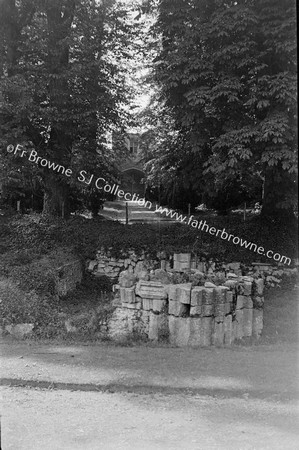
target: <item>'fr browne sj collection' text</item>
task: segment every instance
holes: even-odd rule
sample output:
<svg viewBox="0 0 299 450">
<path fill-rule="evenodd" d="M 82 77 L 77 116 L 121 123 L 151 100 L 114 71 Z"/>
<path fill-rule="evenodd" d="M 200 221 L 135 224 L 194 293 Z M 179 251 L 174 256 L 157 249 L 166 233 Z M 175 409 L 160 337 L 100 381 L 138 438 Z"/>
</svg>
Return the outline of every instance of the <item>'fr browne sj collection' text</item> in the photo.
<svg viewBox="0 0 299 450">
<path fill-rule="evenodd" d="M 47 168 L 59 174 L 65 175 L 67 177 L 71 177 L 73 174 L 73 170 L 57 163 L 49 161 L 49 160 L 38 155 L 37 151 L 33 149 L 29 151 L 25 149 L 22 145 L 18 144 L 15 146 L 11 144 L 7 146 L 7 152 L 12 153 L 21 157 L 26 157 L 29 161 L 38 165 L 42 167 Z M 112 185 L 105 180 L 105 178 L 101 177 L 96 178 L 94 174 L 89 175 L 85 170 L 81 170 L 77 176 L 77 180 L 82 183 L 86 184 L 88 186 L 94 185 L 98 190 L 103 190 L 104 192 L 116 195 L 116 193 L 118 197 L 123 197 L 127 201 L 139 201 L 139 197 L 138 194 L 132 194 L 128 192 L 126 193 L 120 189 L 119 185 L 115 184 Z M 144 202 L 144 199 L 140 199 L 140 201 Z"/>
</svg>

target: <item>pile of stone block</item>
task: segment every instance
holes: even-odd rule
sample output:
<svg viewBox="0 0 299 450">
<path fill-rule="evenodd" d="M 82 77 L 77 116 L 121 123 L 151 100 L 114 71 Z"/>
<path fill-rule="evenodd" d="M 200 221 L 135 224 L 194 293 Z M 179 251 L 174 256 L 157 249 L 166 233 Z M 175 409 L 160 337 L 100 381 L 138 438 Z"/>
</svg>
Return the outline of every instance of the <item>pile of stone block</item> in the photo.
<svg viewBox="0 0 299 450">
<path fill-rule="evenodd" d="M 119 260 L 113 257 L 102 248 L 97 254 L 97 260 L 88 262 L 88 270 L 96 276 L 105 275 L 117 282 L 115 286 L 116 297 L 115 299 L 116 309 L 107 327 L 110 338 L 139 334 L 149 339 L 157 340 L 167 337 L 172 344 L 180 346 L 189 346 L 230 345 L 238 339 L 251 338 L 258 338 L 262 332 L 263 324 L 264 284 L 277 278 L 278 285 L 282 276 L 292 276 L 297 274 L 297 268 L 283 268 L 263 263 L 256 263 L 246 266 L 240 262 L 220 262 L 189 253 L 176 253 L 168 255 L 163 251 L 157 253 L 156 258 L 149 258 L 144 251 L 140 256 L 132 249 L 121 253 Z"/>
<path fill-rule="evenodd" d="M 178 284 L 163 284 L 158 281 L 137 280 L 135 276 L 128 272 L 124 272 L 120 278 L 117 293 L 116 309 L 108 326 L 110 337 L 115 339 L 140 333 L 152 341 L 167 337 L 170 343 L 177 346 L 215 346 L 230 345 L 235 341 L 247 337 L 259 337 L 261 333 L 263 324 L 263 296 L 264 284 L 262 279 L 238 276 L 233 273 L 229 274 L 223 286 L 217 286 L 211 282 L 205 282 L 203 286 L 194 286 L 190 283 Z"/>
</svg>

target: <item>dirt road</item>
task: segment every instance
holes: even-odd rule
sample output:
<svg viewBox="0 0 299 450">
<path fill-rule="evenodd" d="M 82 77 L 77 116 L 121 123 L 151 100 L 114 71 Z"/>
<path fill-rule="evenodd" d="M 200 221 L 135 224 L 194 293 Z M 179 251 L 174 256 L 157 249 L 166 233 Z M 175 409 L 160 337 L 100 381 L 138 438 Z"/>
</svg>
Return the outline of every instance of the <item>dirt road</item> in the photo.
<svg viewBox="0 0 299 450">
<path fill-rule="evenodd" d="M 1 343 L 3 404 L 2 409 L 2 449 L 25 450 L 82 449 L 92 450 L 103 449 L 175 449 L 230 449 L 295 449 L 299 448 L 298 419 L 297 347 L 288 345 L 279 345 L 251 347 L 235 347 L 231 349 L 186 349 L 145 347 L 120 347 L 105 345 L 70 345 L 21 343 L 6 339 Z"/>
</svg>

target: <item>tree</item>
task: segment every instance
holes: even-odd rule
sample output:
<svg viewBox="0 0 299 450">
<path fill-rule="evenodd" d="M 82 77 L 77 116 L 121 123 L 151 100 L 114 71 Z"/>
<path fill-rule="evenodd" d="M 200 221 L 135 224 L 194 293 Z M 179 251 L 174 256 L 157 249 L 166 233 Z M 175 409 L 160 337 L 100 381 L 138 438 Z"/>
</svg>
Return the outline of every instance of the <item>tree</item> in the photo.
<svg viewBox="0 0 299 450">
<path fill-rule="evenodd" d="M 184 161 L 194 155 L 194 172 L 200 171 L 203 164 L 206 187 L 214 193 L 219 192 L 233 182 L 250 185 L 257 179 L 264 179 L 263 215 L 275 217 L 291 213 L 296 199 L 296 170 L 297 164 L 296 141 L 296 76 L 295 3 L 291 0 L 239 0 L 235 1 L 219 0 L 161 0 L 158 6 L 158 18 L 155 32 L 160 32 L 161 46 L 155 61 L 155 77 L 161 92 L 160 99 L 172 116 L 177 137 L 178 148 L 184 147 Z"/>
<path fill-rule="evenodd" d="M 133 42 L 134 35 L 123 4 L 116 0 L 106 0 L 99 2 L 88 0 L 1 0 L 1 34 L 4 38 L 0 49 L 1 55 L 0 89 L 1 109 L 0 115 L 1 143 L 4 149 L 9 144 L 20 144 L 36 150 L 39 156 L 71 168 L 74 174 L 81 170 L 97 170 L 102 174 L 114 175 L 114 155 L 103 143 L 102 137 L 108 129 L 122 121 L 125 115 L 122 106 L 126 101 L 127 92 L 122 63 Z M 39 173 L 41 177 L 45 194 L 44 213 L 60 216 L 63 209 L 66 218 L 70 210 L 69 199 L 74 180 L 40 168 Z"/>
</svg>

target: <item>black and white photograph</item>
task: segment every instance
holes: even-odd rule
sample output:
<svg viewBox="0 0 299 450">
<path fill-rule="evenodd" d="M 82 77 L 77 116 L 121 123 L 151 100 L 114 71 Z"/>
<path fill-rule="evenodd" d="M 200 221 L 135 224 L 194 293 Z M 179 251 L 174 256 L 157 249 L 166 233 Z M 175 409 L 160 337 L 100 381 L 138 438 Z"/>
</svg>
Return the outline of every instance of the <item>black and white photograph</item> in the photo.
<svg viewBox="0 0 299 450">
<path fill-rule="evenodd" d="M 297 46 L 297 5 L 295 0 L 0 0 L 0 450 L 299 450 L 299 330 Z"/>
</svg>

